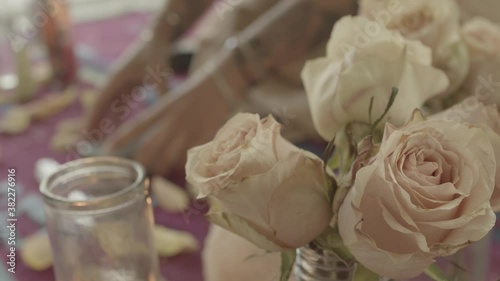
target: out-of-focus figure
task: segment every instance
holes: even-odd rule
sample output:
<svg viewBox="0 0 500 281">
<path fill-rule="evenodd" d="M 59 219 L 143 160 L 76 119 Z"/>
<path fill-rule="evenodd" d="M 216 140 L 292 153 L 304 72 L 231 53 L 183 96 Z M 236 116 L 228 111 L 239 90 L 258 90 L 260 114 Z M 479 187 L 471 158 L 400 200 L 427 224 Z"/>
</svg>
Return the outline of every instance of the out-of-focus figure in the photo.
<svg viewBox="0 0 500 281">
<path fill-rule="evenodd" d="M 52 68 L 53 76 L 55 80 L 63 85 L 69 84 L 76 77 L 76 61 L 73 49 L 73 44 L 70 29 L 69 11 L 67 1 L 53 0 L 41 0 L 38 8 L 42 11 L 46 11 L 46 23 L 42 27 L 43 38 L 46 45 L 49 58 Z"/>
<path fill-rule="evenodd" d="M 131 152 L 130 156 L 144 164 L 150 172 L 167 175 L 183 170 L 187 149 L 209 140 L 233 112 L 243 109 L 264 114 L 273 114 L 285 124 L 285 130 L 296 135 L 286 135 L 296 140 L 315 136 L 299 74 L 305 61 L 322 53 L 334 23 L 339 17 L 356 11 L 356 1 L 348 0 L 336 1 L 316 0 L 250 1 L 170 0 L 144 37 L 149 40 L 139 40 L 115 66 L 113 74 L 103 88 L 93 110 L 87 119 L 87 130 L 91 132 L 97 130 L 102 133 L 101 125 L 121 123 L 128 118 L 128 109 L 112 105 L 123 96 L 140 98 L 140 86 L 164 92 L 164 81 L 152 81 L 147 69 L 169 69 L 167 63 L 177 41 L 187 32 L 189 40 L 199 46 L 192 63 L 189 77 L 183 84 L 164 96 L 155 104 L 135 119 L 127 122 L 107 138 L 102 148 L 107 153 L 116 154 L 125 151 Z"/>
</svg>

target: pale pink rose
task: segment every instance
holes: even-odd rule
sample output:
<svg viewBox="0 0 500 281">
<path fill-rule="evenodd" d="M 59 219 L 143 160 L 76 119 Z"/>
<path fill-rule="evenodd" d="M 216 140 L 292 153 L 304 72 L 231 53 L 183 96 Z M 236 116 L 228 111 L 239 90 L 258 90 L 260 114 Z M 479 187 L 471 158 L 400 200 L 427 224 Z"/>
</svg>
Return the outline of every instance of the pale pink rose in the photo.
<svg viewBox="0 0 500 281">
<path fill-rule="evenodd" d="M 440 113 L 430 117 L 430 119 L 447 120 L 458 122 L 466 122 L 475 126 L 479 127 L 484 130 L 493 148 L 496 162 L 500 164 L 500 116 L 496 105 L 485 105 L 479 101 L 478 97 L 469 97 L 460 103 Z M 490 201 L 494 211 L 496 212 L 500 212 L 500 165 L 497 165 L 495 183 L 495 189 Z"/>
<path fill-rule="evenodd" d="M 463 87 L 468 94 L 476 96 L 485 104 L 495 103 L 500 106 L 500 26 L 482 18 L 474 18 L 465 23 L 462 29 L 462 33 L 469 50 L 471 58 L 471 66 L 469 74 L 465 82 Z"/>
<path fill-rule="evenodd" d="M 280 136 L 281 126 L 272 116 L 261 120 L 258 114 L 239 113 L 232 118 L 219 130 L 212 142 L 194 148 L 188 151 L 188 160 L 186 166 L 187 180 L 198 189 L 199 197 L 204 197 L 225 188 L 230 184 L 242 181 L 245 177 L 262 174 L 274 166 L 276 162 L 286 157 L 291 150 L 296 150 L 295 146 Z"/>
<path fill-rule="evenodd" d="M 466 124 L 443 120 L 426 120 L 419 122 L 413 122 L 399 129 L 387 124 L 379 152 L 367 166 L 363 167 L 357 172 L 354 183 L 339 210 L 338 225 L 342 239 L 347 247 L 359 262 L 380 275 L 397 279 L 412 278 L 422 273 L 424 269 L 434 262 L 435 257 L 451 255 L 471 243 L 482 239 L 494 226 L 496 218 L 489 201 L 494 188 L 496 165 L 493 149 L 486 135 L 482 129 Z"/>
<path fill-rule="evenodd" d="M 325 140 L 329 140 L 346 125 L 354 121 L 368 123 L 369 119 L 368 110 L 371 98 L 375 97 L 372 115 L 373 120 L 377 119 L 383 112 L 390 96 L 392 87 L 399 87 L 399 93 L 385 120 L 401 126 L 409 117 L 414 108 L 420 107 L 426 100 L 443 92 L 448 88 L 449 83 L 445 74 L 432 66 L 432 55 L 430 49 L 418 42 L 407 40 L 395 32 L 390 31 L 378 23 L 361 16 L 354 17 L 346 16 L 336 23 L 327 47 L 327 56 L 307 62 L 302 73 L 302 78 L 307 94 L 315 128 Z"/>
<path fill-rule="evenodd" d="M 281 137 L 280 126 L 271 116 L 260 120 L 258 115 L 240 113 L 227 122 L 210 143 L 191 149 L 188 153 L 186 168 L 187 179 L 199 192 L 199 197 L 208 197 L 212 207 L 208 215 L 211 221 L 243 237 L 265 250 L 276 251 L 301 247 L 313 240 L 325 230 L 332 215 L 324 185 L 323 162 L 316 156 L 298 148 Z"/>
<path fill-rule="evenodd" d="M 433 65 L 444 71 L 448 76 L 451 85 L 446 93 L 452 93 L 460 87 L 467 75 L 469 66 L 469 59 L 466 46 L 461 38 L 460 33 L 459 10 L 455 0 L 442 0 L 438 1 L 432 0 L 361 0 L 360 5 L 359 14 L 370 18 L 384 25 L 389 29 L 399 31 L 405 38 L 420 41 L 425 45 L 431 48 L 433 53 Z"/>
</svg>

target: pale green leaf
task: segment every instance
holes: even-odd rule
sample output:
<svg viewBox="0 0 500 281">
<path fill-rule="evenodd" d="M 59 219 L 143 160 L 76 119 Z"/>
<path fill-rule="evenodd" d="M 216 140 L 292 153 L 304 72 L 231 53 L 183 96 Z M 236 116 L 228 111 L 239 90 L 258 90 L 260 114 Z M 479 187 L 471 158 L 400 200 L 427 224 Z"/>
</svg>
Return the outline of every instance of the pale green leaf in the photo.
<svg viewBox="0 0 500 281">
<path fill-rule="evenodd" d="M 281 272 L 280 281 L 288 281 L 292 272 L 294 265 L 296 257 L 296 252 L 297 251 L 294 250 L 290 251 L 286 251 L 281 253 Z"/>
<path fill-rule="evenodd" d="M 425 269 L 425 274 L 433 280 L 436 281 L 449 281 L 449 280 L 444 274 L 442 270 L 434 263 L 435 264 L 433 264 Z"/>
<path fill-rule="evenodd" d="M 340 168 L 342 159 L 341 158 L 341 154 L 337 151 L 335 151 L 332 156 L 329 160 L 327 164 L 330 169 L 334 171 Z"/>
<path fill-rule="evenodd" d="M 361 264 L 357 264 L 357 266 L 354 273 L 353 281 L 379 281 L 379 275 L 378 275 L 365 267 Z"/>
<path fill-rule="evenodd" d="M 354 258 L 350 252 L 344 244 L 339 234 L 337 229 L 329 227 L 325 232 L 313 241 L 322 248 L 326 250 L 332 251 L 335 255 L 345 263 L 350 264 L 354 262 Z"/>
<path fill-rule="evenodd" d="M 372 124 L 372 133 L 370 134 L 373 134 L 373 132 L 378 125 L 384 118 L 387 114 L 391 108 L 395 100 L 399 90 L 395 87 L 393 87 L 392 90 L 389 100 L 384 111 L 380 117 Z"/>
<path fill-rule="evenodd" d="M 334 153 L 335 149 L 335 138 L 336 140 L 335 136 L 328 144 L 324 152 L 323 159 L 323 168 L 325 177 L 326 187 L 326 191 L 329 202 L 333 202 L 333 198 L 338 186 L 337 182 L 333 174 L 329 174 L 329 171 L 334 171 L 329 169 L 329 161 L 332 157 L 332 153 Z"/>
<path fill-rule="evenodd" d="M 323 157 L 323 161 L 325 165 L 327 165 L 335 149 L 335 141 L 336 137 L 334 137 L 328 144 L 324 152 Z"/>
<path fill-rule="evenodd" d="M 376 97 L 372 96 L 370 100 L 369 109 L 368 114 L 369 112 L 369 123 L 371 127 L 372 125 L 372 114 L 374 99 Z"/>
</svg>

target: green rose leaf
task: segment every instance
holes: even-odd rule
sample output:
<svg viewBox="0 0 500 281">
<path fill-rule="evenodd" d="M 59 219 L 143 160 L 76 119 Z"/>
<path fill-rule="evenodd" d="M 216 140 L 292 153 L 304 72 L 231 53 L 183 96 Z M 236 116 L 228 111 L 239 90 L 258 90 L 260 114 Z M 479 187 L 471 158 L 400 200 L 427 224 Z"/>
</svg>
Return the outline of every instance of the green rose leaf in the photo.
<svg viewBox="0 0 500 281">
<path fill-rule="evenodd" d="M 436 281 L 449 281 L 449 280 L 444 274 L 442 270 L 434 263 L 435 264 L 433 264 L 425 269 L 425 274 L 433 280 Z"/>
<path fill-rule="evenodd" d="M 379 276 L 375 273 L 365 267 L 362 264 L 358 264 L 354 273 L 354 276 L 353 281 L 379 281 Z"/>
<path fill-rule="evenodd" d="M 281 272 L 280 281 L 288 281 L 291 274 L 295 262 L 296 256 L 296 252 L 297 251 L 294 250 L 290 251 L 286 251 L 281 253 Z"/>
</svg>

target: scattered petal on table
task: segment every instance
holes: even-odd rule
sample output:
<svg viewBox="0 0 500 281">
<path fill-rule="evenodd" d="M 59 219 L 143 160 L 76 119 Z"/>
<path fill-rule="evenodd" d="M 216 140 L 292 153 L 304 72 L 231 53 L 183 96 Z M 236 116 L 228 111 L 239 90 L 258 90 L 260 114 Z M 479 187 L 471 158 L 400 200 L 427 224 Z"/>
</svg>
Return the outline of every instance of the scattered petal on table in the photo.
<svg viewBox="0 0 500 281">
<path fill-rule="evenodd" d="M 51 158 L 39 158 L 35 164 L 34 173 L 35 178 L 36 178 L 39 183 L 46 177 L 47 177 L 57 170 L 60 165 L 57 161 Z"/>
<path fill-rule="evenodd" d="M 73 103 L 76 98 L 76 91 L 74 87 L 69 87 L 62 93 L 55 93 L 47 95 L 40 99 L 32 101 L 24 106 L 31 116 L 32 120 L 43 120 L 54 115 L 58 113 Z"/>
<path fill-rule="evenodd" d="M 51 149 L 57 152 L 63 152 L 76 147 L 77 143 L 83 138 L 81 133 L 84 128 L 84 120 L 81 118 L 75 118 L 73 119 L 63 120 L 58 123 L 56 130 L 50 141 L 50 145 Z"/>
<path fill-rule="evenodd" d="M 24 263 L 30 268 L 34 270 L 41 271 L 47 269 L 51 267 L 53 262 L 49 239 L 46 231 L 40 231 L 26 238 L 21 248 L 21 257 Z"/>
<path fill-rule="evenodd" d="M 30 114 L 27 110 L 23 108 L 18 106 L 11 109 L 0 119 L 0 133 L 8 134 L 12 135 L 16 135 L 21 133 L 28 129 L 31 123 L 31 119 Z"/>
<path fill-rule="evenodd" d="M 80 116 L 79 118 L 67 119 L 60 121 L 57 125 L 56 131 L 58 132 L 62 132 L 66 133 L 70 132 L 74 133 L 78 132 L 79 134 L 84 127 L 84 121 Z"/>
<path fill-rule="evenodd" d="M 179 254 L 185 252 L 192 252 L 197 250 L 199 246 L 197 240 L 192 234 L 188 232 L 170 229 L 159 225 L 156 225 L 154 229 L 155 243 L 158 253 L 160 257 L 171 257 Z"/>
<path fill-rule="evenodd" d="M 189 208 L 189 204 L 190 198 L 187 192 L 182 189 L 182 188 L 160 176 L 154 176 L 152 179 L 152 186 L 153 198 L 157 203 L 159 207 L 167 211 L 174 212 L 181 212 L 185 211 Z"/>
<path fill-rule="evenodd" d="M 52 137 L 50 141 L 50 147 L 53 151 L 58 152 L 63 152 L 68 149 L 74 148 L 77 144 L 79 140 L 80 142 L 81 137 L 80 133 L 59 131 L 55 133 Z"/>
</svg>

